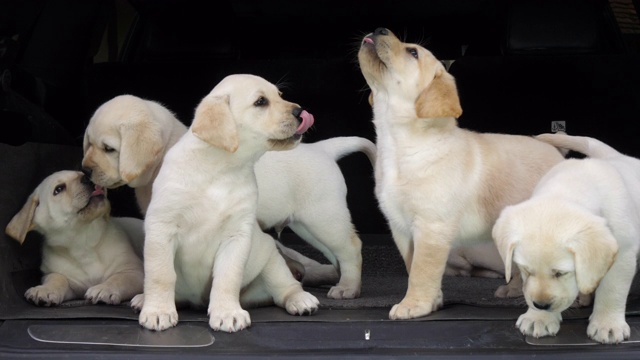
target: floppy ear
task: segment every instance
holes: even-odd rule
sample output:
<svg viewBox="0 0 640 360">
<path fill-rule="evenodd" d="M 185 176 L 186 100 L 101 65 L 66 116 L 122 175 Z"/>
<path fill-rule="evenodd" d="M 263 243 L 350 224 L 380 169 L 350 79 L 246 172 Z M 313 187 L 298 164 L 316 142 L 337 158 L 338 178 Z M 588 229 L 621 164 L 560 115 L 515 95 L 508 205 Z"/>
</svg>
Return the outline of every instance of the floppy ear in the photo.
<svg viewBox="0 0 640 360">
<path fill-rule="evenodd" d="M 589 220 L 584 228 L 580 231 L 572 238 L 568 240 L 566 245 L 569 252 L 574 255 L 576 279 L 579 291 L 584 294 L 590 294 L 596 289 L 602 279 L 606 274 L 614 261 L 618 251 L 618 244 L 612 233 L 606 225 L 605 220 L 597 216 L 589 215 Z"/>
<path fill-rule="evenodd" d="M 204 141 L 214 146 L 225 150 L 232 153 L 236 151 L 239 145 L 236 126 L 230 110 L 228 96 L 216 97 L 205 97 L 201 103 L 197 107 L 191 129 L 194 135 Z"/>
<path fill-rule="evenodd" d="M 119 169 L 120 177 L 129 184 L 155 163 L 157 159 L 163 152 L 165 144 L 162 138 L 162 131 L 159 125 L 150 119 L 148 113 L 122 124 L 119 129 L 121 138 L 121 142 L 119 164 Z"/>
<path fill-rule="evenodd" d="M 456 86 L 454 77 L 447 72 L 443 68 L 437 70 L 434 78 L 426 89 L 422 90 L 415 103 L 416 111 L 419 118 L 433 118 L 452 117 L 457 118 L 462 115 L 462 110 Z"/>
<path fill-rule="evenodd" d="M 16 214 L 14 216 L 5 228 L 5 233 L 9 236 L 16 240 L 21 244 L 23 243 L 26 237 L 27 233 L 33 229 L 33 221 L 36 209 L 39 204 L 39 200 L 36 194 L 34 193 L 29 198 L 20 211 Z"/>
<path fill-rule="evenodd" d="M 373 94 L 371 91 L 368 97 L 368 101 L 371 107 L 373 107 Z"/>
<path fill-rule="evenodd" d="M 492 229 L 492 236 L 505 267 L 505 278 L 507 283 L 511 280 L 513 252 L 514 252 L 515 248 L 519 241 L 519 238 L 513 229 L 515 229 L 508 213 L 508 207 L 505 208 Z"/>
</svg>

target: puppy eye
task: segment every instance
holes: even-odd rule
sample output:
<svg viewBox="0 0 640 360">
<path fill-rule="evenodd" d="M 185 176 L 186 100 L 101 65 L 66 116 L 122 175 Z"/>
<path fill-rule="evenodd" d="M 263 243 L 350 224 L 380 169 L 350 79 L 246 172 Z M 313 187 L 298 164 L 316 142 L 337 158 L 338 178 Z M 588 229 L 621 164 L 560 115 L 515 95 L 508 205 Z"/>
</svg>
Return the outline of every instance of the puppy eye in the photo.
<svg viewBox="0 0 640 360">
<path fill-rule="evenodd" d="M 269 104 L 269 102 L 265 97 L 261 96 L 254 102 L 254 106 L 259 107 L 265 106 Z"/>
<path fill-rule="evenodd" d="M 559 278 L 567 274 L 566 272 L 555 271 L 553 274 L 553 275 L 555 278 Z"/>
<path fill-rule="evenodd" d="M 66 189 L 66 185 L 65 184 L 61 184 L 57 186 L 54 189 L 53 195 L 55 196 L 62 192 Z"/>
<path fill-rule="evenodd" d="M 115 149 L 107 145 L 104 145 L 104 150 L 106 153 L 110 153 L 115 151 Z"/>
<path fill-rule="evenodd" d="M 418 59 L 418 52 L 416 48 L 407 48 L 406 51 L 416 59 Z"/>
</svg>

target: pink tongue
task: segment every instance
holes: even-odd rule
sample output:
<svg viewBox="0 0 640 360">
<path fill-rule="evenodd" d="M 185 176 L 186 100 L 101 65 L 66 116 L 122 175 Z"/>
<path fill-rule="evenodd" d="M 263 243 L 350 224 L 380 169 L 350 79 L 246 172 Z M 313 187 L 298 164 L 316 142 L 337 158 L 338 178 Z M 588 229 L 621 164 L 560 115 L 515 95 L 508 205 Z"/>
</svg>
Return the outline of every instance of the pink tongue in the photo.
<svg viewBox="0 0 640 360">
<path fill-rule="evenodd" d="M 310 128 L 314 123 L 314 119 L 313 115 L 309 113 L 305 110 L 304 109 L 300 115 L 302 119 L 302 121 L 298 128 L 296 132 L 298 135 L 302 134 Z"/>
<path fill-rule="evenodd" d="M 95 196 L 104 195 L 104 190 L 101 186 L 97 185 L 96 184 L 94 190 L 91 195 L 91 196 Z"/>
<path fill-rule="evenodd" d="M 366 43 L 374 44 L 372 43 L 374 43 L 373 39 L 369 38 L 370 37 L 365 37 L 363 41 Z"/>
</svg>

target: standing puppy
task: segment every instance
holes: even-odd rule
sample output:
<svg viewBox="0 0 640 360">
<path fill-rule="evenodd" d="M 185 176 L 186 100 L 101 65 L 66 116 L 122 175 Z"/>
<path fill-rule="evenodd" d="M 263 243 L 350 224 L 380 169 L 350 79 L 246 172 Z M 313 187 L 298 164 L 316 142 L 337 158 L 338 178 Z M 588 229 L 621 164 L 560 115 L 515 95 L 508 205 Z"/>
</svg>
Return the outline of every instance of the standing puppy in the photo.
<svg viewBox="0 0 640 360">
<path fill-rule="evenodd" d="M 477 264 L 490 269 L 491 273 L 504 271 L 502 261 L 492 241 L 491 229 L 502 208 L 527 198 L 538 180 L 550 167 L 563 160 L 561 153 L 552 146 L 525 136 L 475 133 L 458 127 L 456 119 L 462 113 L 454 79 L 431 53 L 419 45 L 403 43 L 389 30 L 381 28 L 364 37 L 358 55 L 361 70 L 372 92 L 373 120 L 377 135 L 377 159 L 375 167 L 376 193 L 379 204 L 389 223 L 394 240 L 404 260 L 409 276 L 407 293 L 401 302 L 390 310 L 390 319 L 408 319 L 426 315 L 438 309 L 442 304 L 441 282 L 451 249 L 461 246 L 481 248 L 484 259 L 478 259 Z"/>
<path fill-rule="evenodd" d="M 571 305 L 579 294 L 595 294 L 594 304 L 587 331 L 589 338 L 602 343 L 618 343 L 630 337 L 630 328 L 625 319 L 626 302 L 635 273 L 640 241 L 640 160 L 624 155 L 607 145 L 593 138 L 544 133 L 537 138 L 556 146 L 580 152 L 591 158 L 570 159 L 556 166 L 541 179 L 530 199 L 504 209 L 495 225 L 493 232 L 499 250 L 504 259 L 507 275 L 513 262 L 519 267 L 524 283 L 524 294 L 529 310 L 519 317 L 516 324 L 523 334 L 538 337 L 554 335 L 559 331 L 562 312 Z"/>
<path fill-rule="evenodd" d="M 196 307 L 208 305 L 209 323 L 212 329 L 235 332 L 251 325 L 249 314 L 243 307 L 274 303 L 294 315 L 311 314 L 317 310 L 319 300 L 303 290 L 299 282 L 295 280 L 277 249 L 274 239 L 260 230 L 256 217 L 258 195 L 254 167 L 257 160 L 268 150 L 284 150 L 296 146 L 304 133 L 313 123 L 313 117 L 297 105 L 283 100 L 277 88 L 262 78 L 251 75 L 231 75 L 222 80 L 198 105 L 191 127 L 167 153 L 152 190 L 153 195 L 146 214 L 144 258 L 145 275 L 143 300 L 138 298 L 136 302 L 143 303 L 139 319 L 141 325 L 149 329 L 163 330 L 177 324 L 176 302 L 189 304 Z"/>
<path fill-rule="evenodd" d="M 110 205 L 103 188 L 92 183 L 79 171 L 59 171 L 50 175 L 41 182 L 33 192 L 22 208 L 11 220 L 5 230 L 8 235 L 22 243 L 29 231 L 37 231 L 44 236 L 41 270 L 44 274 L 42 284 L 28 289 L 25 294 L 26 299 L 38 305 L 50 306 L 58 305 L 64 301 L 83 298 L 93 303 L 118 304 L 122 301 L 128 301 L 142 290 L 143 282 L 143 264 L 135 253 L 131 243 L 141 242 L 143 227 L 142 220 L 131 218 L 113 218 L 109 217 Z"/>
</svg>

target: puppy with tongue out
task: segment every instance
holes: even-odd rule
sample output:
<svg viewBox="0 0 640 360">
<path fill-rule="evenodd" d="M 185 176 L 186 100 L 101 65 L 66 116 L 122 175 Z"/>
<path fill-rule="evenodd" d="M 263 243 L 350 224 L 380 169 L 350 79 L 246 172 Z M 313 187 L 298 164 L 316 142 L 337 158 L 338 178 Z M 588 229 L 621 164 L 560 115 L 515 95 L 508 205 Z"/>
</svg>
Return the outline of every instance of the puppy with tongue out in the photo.
<svg viewBox="0 0 640 360">
<path fill-rule="evenodd" d="M 225 77 L 198 105 L 191 127 L 167 153 L 160 171 L 153 185 L 151 201 L 145 219 L 144 265 L 145 269 L 144 292 L 132 300 L 132 307 L 141 309 L 138 322 L 147 329 L 163 330 L 176 325 L 178 321 L 177 304 L 207 309 L 210 328 L 234 333 L 251 325 L 251 320 L 246 308 L 274 304 L 294 315 L 307 315 L 317 311 L 318 299 L 303 290 L 300 283 L 296 281 L 276 247 L 275 240 L 260 229 L 256 216 L 258 196 L 253 164 L 267 151 L 291 149 L 298 144 L 304 132 L 314 124 L 313 116 L 296 104 L 283 100 L 276 86 L 257 76 L 242 74 Z"/>
</svg>

